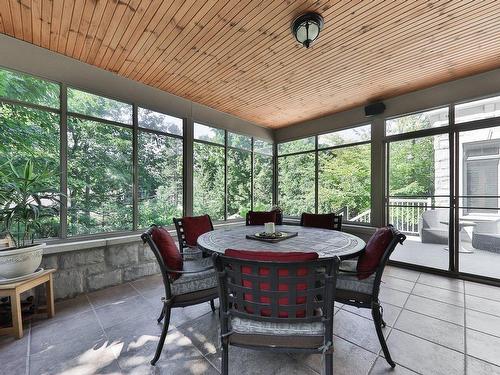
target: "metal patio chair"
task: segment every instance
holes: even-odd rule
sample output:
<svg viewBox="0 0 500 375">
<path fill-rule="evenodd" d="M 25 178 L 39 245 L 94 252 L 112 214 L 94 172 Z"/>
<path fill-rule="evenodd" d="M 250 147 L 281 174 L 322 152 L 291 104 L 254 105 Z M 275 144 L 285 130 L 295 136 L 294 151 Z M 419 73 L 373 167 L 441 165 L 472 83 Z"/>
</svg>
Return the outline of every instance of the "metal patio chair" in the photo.
<svg viewBox="0 0 500 375">
<path fill-rule="evenodd" d="M 278 224 L 277 217 L 277 212 L 275 211 L 250 211 L 246 213 L 246 218 L 245 222 L 246 226 L 257 225 L 263 225 L 268 222 L 272 222 L 276 224 Z"/>
<path fill-rule="evenodd" d="M 211 257 L 188 260 L 184 260 L 183 265 L 183 270 L 179 271 L 170 269 L 166 266 L 166 262 L 152 236 L 154 231 L 160 227 L 154 225 L 141 235 L 143 242 L 148 243 L 158 262 L 162 276 L 165 292 L 165 296 L 161 300 L 163 304 L 161 313 L 158 319 L 158 324 L 164 319 L 162 331 L 155 355 L 151 362 L 153 366 L 159 359 L 166 337 L 170 321 L 171 308 L 185 307 L 210 301 L 212 311 L 216 312 L 213 300 L 218 297 L 217 281 L 215 269 Z"/>
<path fill-rule="evenodd" d="M 377 233 L 381 230 L 390 230 L 391 237 L 384 249 L 374 269 L 366 272 L 359 272 L 357 269 L 357 260 L 346 260 L 342 261 L 337 282 L 337 289 L 335 299 L 337 302 L 361 308 L 366 308 L 371 309 L 373 319 L 377 335 L 383 351 L 386 361 L 394 368 L 395 364 L 391 356 L 381 329 L 387 325 L 383 319 L 383 309 L 379 300 L 380 285 L 384 269 L 390 256 L 398 244 L 403 244 L 407 236 L 396 230 L 391 224 L 386 227 L 379 229 L 372 239 L 374 239 Z M 368 241 L 367 248 L 371 245 L 371 241 Z M 366 253 L 366 247 L 364 251 Z"/>
<path fill-rule="evenodd" d="M 287 352 L 318 353 L 324 355 L 326 375 L 331 375 L 333 371 L 333 321 L 336 277 L 338 272 L 339 257 L 299 262 L 247 260 L 214 253 L 213 259 L 217 270 L 220 302 L 220 336 L 222 351 L 222 374 L 227 375 L 229 362 L 228 351 L 230 345 L 259 350 Z"/>
<path fill-rule="evenodd" d="M 301 226 L 307 227 L 311 227 L 341 231 L 342 227 L 342 215 L 337 215 L 334 213 L 324 214 L 320 214 L 302 213 L 300 223 Z"/>
</svg>

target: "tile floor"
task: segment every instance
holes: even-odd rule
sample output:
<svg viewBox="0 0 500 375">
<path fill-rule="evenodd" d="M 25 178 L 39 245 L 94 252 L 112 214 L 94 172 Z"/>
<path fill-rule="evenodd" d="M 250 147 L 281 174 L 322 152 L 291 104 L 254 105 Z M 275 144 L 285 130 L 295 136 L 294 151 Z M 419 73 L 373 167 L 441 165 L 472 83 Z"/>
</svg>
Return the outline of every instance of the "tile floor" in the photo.
<svg viewBox="0 0 500 375">
<path fill-rule="evenodd" d="M 160 277 L 154 276 L 57 303 L 55 319 L 49 320 L 36 320 L 26 325 L 25 338 L 18 340 L 0 336 L 0 374 L 14 375 L 19 374 L 218 374 L 221 366 L 217 341 L 217 317 L 211 311 L 208 303 L 184 309 L 174 309 L 172 323 L 162 357 L 155 368 L 149 366 L 161 329 L 154 321 L 161 307 L 159 299 L 163 291 Z M 381 294 L 388 326 L 385 330 L 389 347 L 398 366 L 392 372 L 382 356 L 369 311 L 337 305 L 334 328 L 336 350 L 334 360 L 334 373 L 354 375 L 375 374 L 500 374 L 500 288 L 496 288 L 392 267 L 387 267 Z M 251 351 L 232 347 L 230 351 L 230 374 L 316 374 L 321 371 L 321 359 L 319 355 L 293 355 Z"/>
</svg>

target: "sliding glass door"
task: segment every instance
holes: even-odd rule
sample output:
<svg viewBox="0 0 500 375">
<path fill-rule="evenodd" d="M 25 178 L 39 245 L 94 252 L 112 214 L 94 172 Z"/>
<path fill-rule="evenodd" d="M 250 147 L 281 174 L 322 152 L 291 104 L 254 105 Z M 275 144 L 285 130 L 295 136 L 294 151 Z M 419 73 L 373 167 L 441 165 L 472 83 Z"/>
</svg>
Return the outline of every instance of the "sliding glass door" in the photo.
<svg viewBox="0 0 500 375">
<path fill-rule="evenodd" d="M 387 174 L 386 211 L 388 221 L 408 236 L 404 246 L 397 247 L 391 259 L 402 262 L 444 270 L 448 270 L 450 257 L 450 224 L 451 203 L 450 188 L 450 170 L 449 137 L 446 127 L 448 123 L 448 109 L 445 108 L 388 120 L 386 124 L 387 144 Z"/>
<path fill-rule="evenodd" d="M 460 132 L 458 136 L 458 155 L 459 177 L 458 181 L 459 199 L 458 209 L 460 233 L 460 248 L 463 252 L 460 258 L 459 268 L 461 272 L 490 277 L 500 279 L 500 201 L 499 189 L 500 175 L 500 127 L 493 127 Z"/>
<path fill-rule="evenodd" d="M 413 265 L 426 267 L 500 280 L 500 120 L 500 97 L 495 97 L 386 120 L 385 138 L 387 163 L 386 178 L 386 221 L 393 224 L 407 235 L 407 241 L 393 253 L 391 260 Z"/>
</svg>

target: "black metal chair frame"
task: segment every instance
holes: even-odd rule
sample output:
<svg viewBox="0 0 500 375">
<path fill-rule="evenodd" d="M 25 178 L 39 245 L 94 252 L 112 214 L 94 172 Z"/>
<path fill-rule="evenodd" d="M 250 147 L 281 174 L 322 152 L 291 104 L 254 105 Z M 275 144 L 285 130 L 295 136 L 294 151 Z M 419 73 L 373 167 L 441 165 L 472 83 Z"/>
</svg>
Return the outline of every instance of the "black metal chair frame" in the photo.
<svg viewBox="0 0 500 375">
<path fill-rule="evenodd" d="M 386 325 L 383 319 L 383 308 L 380 303 L 379 298 L 380 286 L 384 269 L 389 259 L 397 244 L 403 244 L 406 238 L 406 236 L 400 232 L 391 225 L 388 225 L 393 234 L 393 238 L 387 247 L 375 271 L 375 278 L 373 284 L 373 289 L 371 294 L 337 289 L 335 300 L 340 303 L 346 304 L 360 308 L 367 308 L 371 309 L 373 321 L 374 321 L 376 332 L 386 360 L 391 367 L 395 368 L 395 363 L 392 359 L 384 336 L 382 330 Z M 340 269 L 340 273 L 349 273 L 354 275 L 358 275 L 361 273 Z M 373 274 L 373 271 L 368 274 Z"/>
<path fill-rule="evenodd" d="M 155 355 L 151 361 L 151 365 L 155 365 L 161 354 L 167 334 L 170 321 L 171 309 L 178 307 L 185 307 L 210 301 L 212 311 L 215 312 L 215 308 L 213 300 L 218 297 L 218 293 L 217 288 L 213 288 L 213 292 L 206 295 L 201 298 L 197 297 L 179 300 L 176 299 L 177 296 L 172 294 L 171 287 L 171 280 L 169 274 L 176 274 L 180 275 L 197 273 L 209 270 L 215 268 L 212 266 L 194 271 L 182 271 L 172 270 L 167 267 L 159 250 L 152 238 L 152 232 L 159 226 L 153 225 L 145 232 L 141 236 L 143 242 L 148 244 L 153 252 L 159 265 L 163 280 L 165 292 L 165 297 L 160 298 L 163 304 L 159 318 L 157 320 L 159 324 L 164 319 L 162 331 Z"/>
<path fill-rule="evenodd" d="M 228 348 L 230 344 L 236 346 L 259 350 L 268 350 L 282 352 L 300 352 L 324 354 L 326 374 L 331 375 L 333 371 L 333 325 L 335 288 L 340 260 L 338 257 L 304 262 L 283 262 L 243 260 L 214 253 L 213 257 L 218 277 L 220 308 L 219 314 L 220 320 L 220 336 L 222 351 L 222 375 L 228 375 Z M 305 323 L 320 322 L 324 324 L 324 340 L 322 345 L 313 348 L 288 346 L 284 343 L 279 344 L 267 342 L 263 345 L 259 344 L 247 344 L 246 339 L 250 337 L 260 335 L 244 334 L 245 339 L 234 339 L 239 336 L 230 330 L 230 321 L 233 316 L 255 321 L 286 323 Z M 278 291 L 278 283 L 288 283 L 288 291 Z M 308 269 L 307 276 L 297 276 L 297 269 Z M 279 305 L 279 299 L 288 297 L 289 305 Z M 264 282 L 270 285 L 270 290 L 261 290 L 259 285 Z M 269 275 L 259 275 L 259 268 L 265 268 L 269 270 Z M 278 276 L 278 270 L 288 270 L 288 276 Z M 268 309 L 271 316 L 261 316 L 261 309 Z M 251 274 L 242 273 L 242 267 L 251 267 Z M 297 304 L 297 297 L 306 297 L 305 303 Z M 243 286 L 242 279 L 251 281 L 251 287 Z M 307 289 L 299 290 L 295 287 L 299 284 L 305 284 Z M 270 304 L 261 302 L 261 297 L 269 297 Z M 279 312 L 287 312 L 289 317 L 279 317 Z M 246 294 L 252 294 L 252 302 L 244 298 Z M 297 311 L 304 312 L 304 317 L 297 317 Z"/>
<path fill-rule="evenodd" d="M 331 230 L 336 230 L 341 231 L 342 229 L 342 215 L 333 214 L 333 227 L 335 227 Z M 304 213 L 302 213 L 301 216 L 300 222 L 300 226 L 304 226 Z"/>
<path fill-rule="evenodd" d="M 250 211 L 246 213 L 245 221 L 245 225 L 248 226 L 255 225 L 250 223 L 250 212 L 257 213 L 260 211 Z M 278 212 L 274 211 L 268 211 L 271 212 L 275 212 L 276 214 L 275 224 L 277 225 L 281 225 L 279 222 L 278 216 Z M 269 213 L 267 212 L 263 211 L 265 212 L 263 213 Z"/>
</svg>

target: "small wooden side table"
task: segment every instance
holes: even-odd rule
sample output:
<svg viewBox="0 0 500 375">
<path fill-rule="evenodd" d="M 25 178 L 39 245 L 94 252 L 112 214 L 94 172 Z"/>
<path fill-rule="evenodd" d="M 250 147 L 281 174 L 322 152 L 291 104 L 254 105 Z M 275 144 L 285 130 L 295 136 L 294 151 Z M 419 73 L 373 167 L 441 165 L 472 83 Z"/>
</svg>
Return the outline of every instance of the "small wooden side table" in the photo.
<svg viewBox="0 0 500 375">
<path fill-rule="evenodd" d="M 10 297 L 12 317 L 12 327 L 0 328 L 0 334 L 8 334 L 13 335 L 18 339 L 23 337 L 23 326 L 21 310 L 21 303 L 20 294 L 40 285 L 45 284 L 47 305 L 47 310 L 48 318 L 52 318 L 55 313 L 54 304 L 53 273 L 57 270 L 53 269 L 47 269 L 32 278 L 8 284 L 0 285 L 0 297 Z"/>
</svg>

